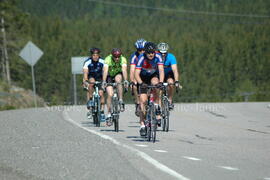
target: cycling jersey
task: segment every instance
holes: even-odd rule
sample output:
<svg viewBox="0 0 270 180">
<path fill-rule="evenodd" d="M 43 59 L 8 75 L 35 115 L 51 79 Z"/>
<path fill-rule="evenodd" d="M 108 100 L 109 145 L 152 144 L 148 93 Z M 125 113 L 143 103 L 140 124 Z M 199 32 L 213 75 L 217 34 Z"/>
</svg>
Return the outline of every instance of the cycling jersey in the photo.
<svg viewBox="0 0 270 180">
<path fill-rule="evenodd" d="M 122 65 L 127 65 L 127 61 L 125 57 L 121 55 L 120 58 L 119 62 L 115 62 L 113 59 L 112 55 L 110 55 L 106 57 L 105 60 L 104 65 L 109 67 L 108 71 L 108 75 L 113 77 L 122 72 Z"/>
<path fill-rule="evenodd" d="M 164 67 L 164 71 L 165 75 L 170 74 L 168 73 L 172 72 L 171 64 L 172 65 L 177 64 L 177 63 L 176 59 L 174 55 L 170 53 L 168 53 L 165 57 L 165 59 L 163 59 Z"/>
<path fill-rule="evenodd" d="M 141 69 L 140 77 L 141 76 L 149 76 L 149 77 L 155 73 L 158 73 L 158 65 L 163 65 L 162 59 L 160 54 L 155 54 L 155 55 L 154 59 L 150 60 L 147 58 L 146 54 L 141 54 L 138 59 L 138 62 L 136 66 L 136 69 Z"/>
<path fill-rule="evenodd" d="M 137 52 L 137 51 L 133 53 L 130 58 L 130 65 L 137 65 L 138 61 L 138 58 L 140 54 Z"/>
<path fill-rule="evenodd" d="M 102 78 L 104 62 L 104 60 L 100 58 L 99 59 L 98 61 L 93 61 L 92 58 L 87 58 L 89 59 L 85 60 L 84 64 L 83 69 L 88 69 L 88 78 L 93 78 L 97 80 L 101 80 Z"/>
</svg>

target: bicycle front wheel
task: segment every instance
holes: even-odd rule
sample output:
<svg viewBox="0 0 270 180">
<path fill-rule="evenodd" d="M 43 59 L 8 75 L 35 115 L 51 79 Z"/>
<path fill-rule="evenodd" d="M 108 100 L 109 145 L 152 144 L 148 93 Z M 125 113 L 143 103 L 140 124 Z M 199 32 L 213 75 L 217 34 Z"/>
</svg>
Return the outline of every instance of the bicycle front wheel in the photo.
<svg viewBox="0 0 270 180">
<path fill-rule="evenodd" d="M 101 106 L 100 101 L 100 97 L 97 97 L 96 100 L 96 108 L 95 106 L 96 110 L 96 118 L 97 118 L 96 122 L 97 122 L 96 126 L 99 127 L 100 127 L 101 118 L 101 114 L 100 110 Z"/>
<path fill-rule="evenodd" d="M 155 143 L 156 139 L 157 122 L 156 115 L 156 110 L 154 104 L 151 109 L 152 109 L 151 112 L 151 132 L 152 142 Z"/>
<path fill-rule="evenodd" d="M 164 101 L 166 102 L 164 105 L 165 109 L 164 114 L 165 130 L 167 133 L 169 130 L 169 114 L 170 116 L 169 107 L 169 101 L 168 100 Z"/>
<path fill-rule="evenodd" d="M 165 103 L 166 105 L 166 101 L 163 97 L 162 102 L 162 116 L 161 123 L 162 131 L 165 131 L 166 127 L 166 119 L 165 121 L 166 117 L 165 110 L 166 112 L 165 105 L 166 107 Z"/>
<path fill-rule="evenodd" d="M 117 98 L 114 98 L 113 103 L 113 116 L 114 126 L 115 132 L 118 132 L 119 130 L 119 103 Z"/>
<path fill-rule="evenodd" d="M 114 118 L 114 126 L 115 132 L 118 132 L 119 130 L 119 118 L 120 117 L 116 116 Z"/>
</svg>

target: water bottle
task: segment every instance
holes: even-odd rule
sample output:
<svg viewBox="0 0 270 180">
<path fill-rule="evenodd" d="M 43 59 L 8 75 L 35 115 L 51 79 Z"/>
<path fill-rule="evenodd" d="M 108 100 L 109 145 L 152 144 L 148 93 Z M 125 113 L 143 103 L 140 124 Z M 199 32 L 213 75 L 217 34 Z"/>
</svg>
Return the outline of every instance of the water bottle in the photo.
<svg viewBox="0 0 270 180">
<path fill-rule="evenodd" d="M 101 113 L 100 118 L 101 122 L 105 122 L 105 114 L 103 113 Z"/>
<path fill-rule="evenodd" d="M 155 98 L 154 100 L 154 96 L 153 93 L 150 93 L 150 102 L 154 102 Z"/>
</svg>

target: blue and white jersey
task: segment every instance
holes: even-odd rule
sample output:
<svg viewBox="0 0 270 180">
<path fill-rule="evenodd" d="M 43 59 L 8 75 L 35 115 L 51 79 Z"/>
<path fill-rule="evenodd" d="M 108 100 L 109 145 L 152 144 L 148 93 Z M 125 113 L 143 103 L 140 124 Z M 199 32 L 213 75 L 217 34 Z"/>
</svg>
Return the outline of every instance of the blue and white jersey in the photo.
<svg viewBox="0 0 270 180">
<path fill-rule="evenodd" d="M 155 55 L 154 59 L 150 60 L 147 58 L 146 54 L 141 54 L 139 57 L 138 62 L 136 66 L 136 69 L 141 69 L 141 71 L 140 75 L 143 76 L 150 76 L 154 74 L 154 73 L 158 73 L 158 66 L 160 65 L 164 66 L 163 65 L 162 59 L 160 54 L 155 54 Z"/>
<path fill-rule="evenodd" d="M 177 64 L 177 63 L 176 59 L 174 55 L 170 53 L 168 53 L 165 57 L 165 59 L 163 59 L 164 67 L 164 71 L 165 75 L 172 71 L 171 65 Z"/>
<path fill-rule="evenodd" d="M 139 56 L 140 56 L 140 55 L 137 51 L 133 53 L 130 58 L 130 65 L 137 65 Z"/>
<path fill-rule="evenodd" d="M 88 69 L 88 76 L 90 77 L 94 77 L 95 79 L 98 78 L 102 78 L 103 70 L 104 62 L 105 61 L 101 58 L 100 57 L 98 61 L 94 61 L 90 58 L 89 58 L 85 60 L 84 64 L 83 69 Z"/>
</svg>

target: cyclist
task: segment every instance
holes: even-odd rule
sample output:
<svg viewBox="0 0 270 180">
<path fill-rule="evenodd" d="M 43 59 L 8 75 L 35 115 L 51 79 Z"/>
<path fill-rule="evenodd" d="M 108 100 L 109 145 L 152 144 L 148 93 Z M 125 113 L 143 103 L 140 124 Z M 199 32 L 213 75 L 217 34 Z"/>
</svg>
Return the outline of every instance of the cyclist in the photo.
<svg viewBox="0 0 270 180">
<path fill-rule="evenodd" d="M 123 100 L 123 90 L 121 82 L 123 78 L 124 80 L 124 84 L 125 88 L 128 88 L 129 83 L 127 79 L 127 62 L 126 58 L 122 55 L 122 51 L 118 48 L 113 48 L 110 55 L 108 55 L 105 59 L 103 74 L 103 83 L 102 87 L 105 88 L 106 86 L 107 94 L 107 106 L 108 112 L 107 119 L 110 120 L 111 116 L 111 102 L 113 94 L 113 87 L 111 86 L 107 86 L 107 83 L 115 83 L 113 82 L 119 83 L 117 87 L 118 88 L 118 92 L 119 102 L 121 106 L 120 110 L 123 112 L 125 108 L 125 106 Z"/>
<path fill-rule="evenodd" d="M 139 56 L 139 58 L 138 62 L 136 66 L 135 75 L 138 85 L 138 92 L 140 96 L 140 106 L 141 110 L 140 119 L 140 133 L 141 137 L 146 135 L 146 130 L 144 122 L 146 117 L 145 110 L 145 106 L 147 102 L 148 97 L 147 96 L 147 85 L 158 85 L 162 86 L 164 79 L 164 71 L 162 59 L 160 55 L 155 52 L 156 50 L 156 46 L 155 44 L 151 42 L 147 42 L 145 45 L 145 53 Z M 155 99 L 155 103 L 158 104 L 159 100 L 159 91 L 157 88 L 153 93 Z M 158 117 L 157 115 L 157 119 L 159 123 L 160 121 L 160 116 Z"/>
<path fill-rule="evenodd" d="M 160 53 L 161 54 L 164 65 L 164 69 L 165 77 L 164 81 L 170 84 L 176 83 L 175 84 L 175 86 L 178 87 L 180 86 L 179 79 L 179 75 L 177 67 L 177 62 L 175 57 L 172 53 L 168 53 L 169 45 L 166 43 L 163 42 L 158 44 L 158 50 Z M 170 103 L 169 106 L 169 108 L 171 111 L 174 107 L 172 100 L 173 97 L 174 87 L 173 85 L 169 85 L 168 88 L 168 95 Z"/>
<path fill-rule="evenodd" d="M 84 62 L 83 71 L 84 75 L 83 76 L 83 81 L 84 87 L 88 89 L 87 96 L 88 100 L 87 105 L 87 109 L 91 109 L 90 108 L 93 103 L 92 100 L 92 97 L 94 89 L 94 84 L 90 84 L 90 83 L 94 83 L 96 81 L 102 81 L 102 75 L 103 71 L 104 61 L 100 56 L 100 49 L 95 47 L 90 49 L 90 57 Z M 99 94 L 101 97 L 101 115 L 103 119 L 104 117 L 104 108 L 105 100 L 104 96 L 103 91 L 100 84 L 99 89 Z M 89 113 L 88 116 L 90 115 Z"/>
<path fill-rule="evenodd" d="M 137 91 L 137 82 L 135 78 L 135 68 L 137 64 L 139 55 L 144 53 L 144 48 L 146 41 L 143 39 L 138 39 L 135 43 L 134 45 L 136 49 L 136 52 L 133 53 L 130 58 L 130 78 L 131 84 L 133 88 L 133 92 L 135 97 L 135 112 L 136 116 L 139 116 L 139 97 Z"/>
</svg>

